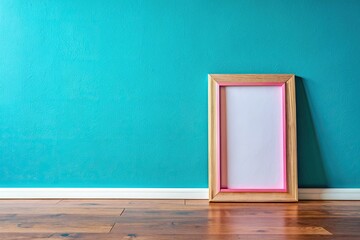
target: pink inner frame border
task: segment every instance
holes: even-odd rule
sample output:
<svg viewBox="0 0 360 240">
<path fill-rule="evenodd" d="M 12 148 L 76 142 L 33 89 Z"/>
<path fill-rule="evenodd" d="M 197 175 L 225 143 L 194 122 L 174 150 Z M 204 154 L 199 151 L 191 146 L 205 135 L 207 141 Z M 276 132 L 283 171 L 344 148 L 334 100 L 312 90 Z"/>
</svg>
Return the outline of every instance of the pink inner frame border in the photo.
<svg viewBox="0 0 360 240">
<path fill-rule="evenodd" d="M 236 82 L 238 83 L 230 82 L 221 82 L 216 85 L 216 91 L 217 103 L 216 105 L 217 111 L 217 167 L 218 171 L 217 176 L 217 180 L 216 178 L 218 188 L 218 192 L 287 192 L 287 166 L 286 161 L 287 163 L 286 152 L 286 114 L 285 93 L 286 95 L 285 88 L 285 83 L 273 82 Z M 284 188 L 280 189 L 235 189 L 221 188 L 221 157 L 220 136 L 221 132 L 220 121 L 220 88 L 225 86 L 281 86 L 282 90 L 282 109 L 283 141 L 283 168 Z"/>
</svg>

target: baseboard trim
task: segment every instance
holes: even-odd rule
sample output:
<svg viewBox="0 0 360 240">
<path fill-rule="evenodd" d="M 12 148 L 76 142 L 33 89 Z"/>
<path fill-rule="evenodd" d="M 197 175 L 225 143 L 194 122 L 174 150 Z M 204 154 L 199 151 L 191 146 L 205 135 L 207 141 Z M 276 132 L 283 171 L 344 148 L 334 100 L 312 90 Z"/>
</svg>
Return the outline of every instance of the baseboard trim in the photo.
<svg viewBox="0 0 360 240">
<path fill-rule="evenodd" d="M 25 199 L 39 199 L 43 198 L 50 199 L 68 199 L 75 198 L 117 199 L 117 198 L 124 199 L 208 199 L 208 188 L 0 188 L 0 199 L 14 199 L 18 198 Z"/>
<path fill-rule="evenodd" d="M 299 189 L 299 199 L 304 200 L 360 200 L 360 188 L 301 188 L 303 189 Z"/>
<path fill-rule="evenodd" d="M 0 188 L 0 199 L 60 199 L 83 198 L 106 199 L 188 199 L 208 199 L 208 188 Z M 360 188 L 340 188 L 304 188 L 299 190 L 299 200 L 360 200 Z"/>
</svg>

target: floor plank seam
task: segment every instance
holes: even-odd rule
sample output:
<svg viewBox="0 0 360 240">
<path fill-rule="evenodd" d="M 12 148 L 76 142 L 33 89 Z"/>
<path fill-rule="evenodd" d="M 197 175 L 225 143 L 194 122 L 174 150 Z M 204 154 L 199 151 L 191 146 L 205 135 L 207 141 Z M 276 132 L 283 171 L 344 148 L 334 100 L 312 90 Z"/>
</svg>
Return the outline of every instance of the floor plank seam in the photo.
<svg viewBox="0 0 360 240">
<path fill-rule="evenodd" d="M 116 224 L 116 223 L 115 221 L 108 233 L 111 233 L 113 229 Z"/>
<path fill-rule="evenodd" d="M 123 216 L 122 215 L 125 211 L 125 209 L 124 207 L 119 215 L 119 216 Z"/>
</svg>

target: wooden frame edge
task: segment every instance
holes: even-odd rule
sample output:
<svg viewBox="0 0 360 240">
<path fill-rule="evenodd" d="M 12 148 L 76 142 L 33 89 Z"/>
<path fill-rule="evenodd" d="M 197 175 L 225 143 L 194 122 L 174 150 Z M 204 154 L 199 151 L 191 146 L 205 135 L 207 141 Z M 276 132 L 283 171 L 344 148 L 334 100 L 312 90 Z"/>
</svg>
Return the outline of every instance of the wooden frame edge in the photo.
<svg viewBox="0 0 360 240">
<path fill-rule="evenodd" d="M 208 132 L 209 150 L 208 148 L 209 160 L 209 201 L 212 202 L 297 202 L 298 200 L 297 160 L 296 139 L 296 110 L 295 87 L 295 74 L 209 74 L 208 77 Z M 256 82 L 274 82 L 285 83 L 286 115 L 286 136 L 287 176 L 288 192 L 282 193 L 248 193 L 244 192 L 238 193 L 226 193 L 218 191 L 218 187 L 216 182 L 217 176 L 216 161 L 217 157 L 216 146 L 216 126 L 217 122 L 216 111 L 216 84 L 225 82 L 229 83 L 242 82 L 250 81 L 248 80 Z"/>
<path fill-rule="evenodd" d="M 209 177 L 208 175 L 209 181 L 209 201 L 213 200 L 214 198 L 217 194 L 217 192 L 214 192 L 216 188 L 214 180 L 215 179 L 211 176 L 216 173 L 216 170 L 213 165 L 216 161 L 216 138 L 215 134 L 216 128 L 215 116 L 216 112 L 216 107 L 214 104 L 216 99 L 215 98 L 215 81 L 212 76 L 209 73 L 208 78 L 208 132 L 208 155 L 209 173 Z"/>
</svg>

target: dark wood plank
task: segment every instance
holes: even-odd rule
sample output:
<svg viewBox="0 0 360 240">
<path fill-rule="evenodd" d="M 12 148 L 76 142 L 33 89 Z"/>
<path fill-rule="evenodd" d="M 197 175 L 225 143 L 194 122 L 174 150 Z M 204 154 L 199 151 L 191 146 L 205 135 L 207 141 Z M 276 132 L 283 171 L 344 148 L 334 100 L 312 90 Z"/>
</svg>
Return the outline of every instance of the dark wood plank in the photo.
<svg viewBox="0 0 360 240">
<path fill-rule="evenodd" d="M 125 235 L 109 233 L 57 233 L 53 234 L 25 233 L 17 234 L 19 233 L 0 233 L 0 239 L 5 240 L 42 240 L 46 239 L 57 240 L 75 239 L 88 240 L 134 240 L 132 239 L 141 240 L 257 240 L 261 239 L 272 240 L 319 240 L 342 240 L 347 239 L 351 240 L 360 239 L 356 236 L 348 235 L 341 235 L 337 236 L 329 235 L 270 235 L 272 234 L 265 235 L 251 234 L 253 235 L 245 234 L 241 235 L 233 234 L 216 234 L 212 235 L 204 234 L 178 234 L 156 235 L 143 234 L 137 235 L 133 234 Z"/>
<path fill-rule="evenodd" d="M 298 203 L 228 203 L 210 204 L 206 201 L 198 200 L 113 200 L 87 200 L 0 200 L 0 239 L 8 240 L 31 239 L 83 239 L 87 240 L 104 239 L 142 239 L 147 240 L 180 239 L 281 239 L 360 239 L 360 201 L 302 201 Z"/>
<path fill-rule="evenodd" d="M 59 203 L 59 205 L 64 206 L 70 206 L 74 207 L 83 206 L 108 206 L 113 207 L 115 206 L 121 208 L 166 208 L 183 207 L 185 204 L 185 200 L 164 200 L 142 199 L 132 200 L 130 199 L 113 199 L 109 200 L 64 200 Z"/>
</svg>

